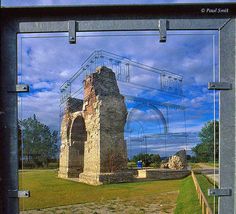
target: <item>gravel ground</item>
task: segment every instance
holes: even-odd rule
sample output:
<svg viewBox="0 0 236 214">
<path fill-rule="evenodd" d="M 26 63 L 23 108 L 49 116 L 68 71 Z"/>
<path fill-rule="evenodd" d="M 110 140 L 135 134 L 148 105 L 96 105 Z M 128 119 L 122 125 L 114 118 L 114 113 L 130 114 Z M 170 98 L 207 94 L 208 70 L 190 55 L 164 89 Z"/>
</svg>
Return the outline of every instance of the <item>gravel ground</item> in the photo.
<svg viewBox="0 0 236 214">
<path fill-rule="evenodd" d="M 163 204 L 161 201 L 155 201 L 155 203 L 151 203 L 137 204 L 137 202 L 133 201 L 122 201 L 118 199 L 117 200 L 113 200 L 107 201 L 103 203 L 88 203 L 72 205 L 63 206 L 51 208 L 35 210 L 25 211 L 21 211 L 20 214 L 107 214 L 111 213 L 132 214 L 150 214 L 156 214 L 173 213 L 175 208 L 176 204 L 171 201 L 166 200 Z M 171 193 L 166 193 L 169 194 L 178 194 L 178 192 L 169 192 Z"/>
</svg>

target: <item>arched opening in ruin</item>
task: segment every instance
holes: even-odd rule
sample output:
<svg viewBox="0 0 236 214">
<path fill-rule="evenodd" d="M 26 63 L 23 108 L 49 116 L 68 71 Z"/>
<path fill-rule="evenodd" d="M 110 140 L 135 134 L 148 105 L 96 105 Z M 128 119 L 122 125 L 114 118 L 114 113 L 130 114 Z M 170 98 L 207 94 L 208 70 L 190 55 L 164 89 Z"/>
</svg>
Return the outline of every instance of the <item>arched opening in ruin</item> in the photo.
<svg viewBox="0 0 236 214">
<path fill-rule="evenodd" d="M 71 144 L 78 143 L 78 142 L 82 142 L 86 141 L 87 136 L 86 131 L 84 119 L 82 115 L 77 116 L 73 121 L 72 121 L 70 133 L 70 138 Z M 84 142 L 83 145 L 84 147 Z"/>
<path fill-rule="evenodd" d="M 83 173 L 84 161 L 84 144 L 86 140 L 87 136 L 84 119 L 82 115 L 80 115 L 76 117 L 75 118 L 72 122 L 70 132 L 70 145 L 71 149 L 69 153 L 69 168 L 75 171 L 75 177 L 79 177 L 78 176 L 82 171 Z"/>
</svg>

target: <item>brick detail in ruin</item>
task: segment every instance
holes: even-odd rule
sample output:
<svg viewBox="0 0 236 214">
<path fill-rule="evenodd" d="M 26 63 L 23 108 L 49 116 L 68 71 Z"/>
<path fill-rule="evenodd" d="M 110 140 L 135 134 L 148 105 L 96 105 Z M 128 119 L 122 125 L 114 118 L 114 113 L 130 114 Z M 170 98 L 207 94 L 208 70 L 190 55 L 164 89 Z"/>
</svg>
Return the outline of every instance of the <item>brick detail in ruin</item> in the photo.
<svg viewBox="0 0 236 214">
<path fill-rule="evenodd" d="M 127 172 L 127 155 L 126 144 L 124 140 L 124 127 L 126 122 L 127 112 L 126 106 L 124 101 L 124 97 L 120 94 L 115 75 L 113 71 L 105 67 L 99 67 L 95 72 L 85 78 L 84 85 L 84 95 L 83 108 L 81 112 L 81 102 L 73 98 L 70 102 L 79 103 L 74 109 L 68 108 L 69 110 L 65 112 L 62 123 L 62 130 L 61 134 L 62 138 L 62 144 L 60 160 L 60 169 L 59 174 L 66 174 L 67 178 L 71 176 L 70 173 L 60 173 L 67 171 L 74 171 L 76 166 L 78 170 L 74 174 L 76 177 L 79 173 L 79 181 L 96 185 L 104 183 L 130 181 L 132 178 L 132 173 Z M 71 137 L 76 135 L 77 136 L 76 140 L 78 147 L 73 147 Z M 77 127 L 73 129 L 73 121 L 76 117 L 80 117 Z M 76 155 L 71 155 L 69 151 L 65 150 L 63 145 L 69 145 L 64 147 Z M 82 124 L 84 118 L 84 127 Z M 76 112 L 76 107 L 79 110 Z M 75 151 L 78 151 L 77 156 Z M 77 163 L 75 158 L 75 157 L 77 157 Z M 83 155 L 81 152 L 83 149 Z"/>
<path fill-rule="evenodd" d="M 83 171 L 84 159 L 83 161 L 84 151 L 84 142 L 87 138 L 84 120 L 82 112 L 77 110 L 82 110 L 82 105 L 83 101 L 78 99 L 73 98 L 69 98 L 66 105 L 65 109 L 65 113 L 62 120 L 61 127 L 61 136 L 60 159 L 58 176 L 62 178 L 77 177 Z"/>
<path fill-rule="evenodd" d="M 87 133 L 87 141 L 85 142 L 84 159 L 84 172 L 80 176 L 80 180 L 83 182 L 95 184 L 104 183 L 108 178 L 114 180 L 116 176 L 118 180 L 123 180 L 122 172 L 127 169 L 127 155 L 126 144 L 124 140 L 124 130 L 127 114 L 124 98 L 119 91 L 114 72 L 106 67 L 102 67 L 97 69 L 96 73 L 89 75 L 84 82 L 84 104 L 83 109 Z M 130 179 L 130 175 L 126 178 Z M 111 176 L 108 176 L 109 172 Z"/>
<path fill-rule="evenodd" d="M 83 104 L 83 100 L 78 99 L 70 97 L 69 97 L 66 103 L 65 109 L 65 113 L 73 113 L 78 111 L 82 111 Z"/>
</svg>

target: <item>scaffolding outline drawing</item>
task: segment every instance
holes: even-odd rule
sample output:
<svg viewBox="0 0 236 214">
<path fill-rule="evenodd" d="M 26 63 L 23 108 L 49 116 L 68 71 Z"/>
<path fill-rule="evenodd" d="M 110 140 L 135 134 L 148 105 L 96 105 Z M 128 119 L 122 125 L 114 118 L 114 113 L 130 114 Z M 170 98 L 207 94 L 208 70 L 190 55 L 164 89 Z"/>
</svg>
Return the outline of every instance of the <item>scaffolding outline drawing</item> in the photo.
<svg viewBox="0 0 236 214">
<path fill-rule="evenodd" d="M 170 72 L 166 70 L 153 67 L 146 65 L 116 54 L 102 50 L 95 50 L 84 62 L 81 66 L 78 71 L 73 74 L 68 80 L 64 82 L 60 88 L 60 116 L 64 115 L 63 114 L 64 108 L 66 102 L 69 97 L 74 97 L 83 94 L 83 82 L 81 82 L 81 87 L 76 87 L 76 91 L 72 92 L 71 88 L 73 84 L 77 79 L 82 77 L 83 81 L 87 76 L 96 71 L 96 68 L 100 66 L 105 66 L 111 69 L 115 73 L 117 81 L 121 83 L 126 84 L 132 87 L 142 88 L 147 91 L 156 90 L 161 93 L 166 93 L 172 97 L 177 97 L 181 98 L 184 97 L 182 88 L 183 82 L 183 76 Z M 127 143 L 127 149 L 131 147 L 131 142 L 135 140 L 140 143 L 141 147 L 146 147 L 145 151 L 147 154 L 147 140 L 149 139 L 160 138 L 165 137 L 165 147 L 166 145 L 166 141 L 168 137 L 173 136 L 180 138 L 184 138 L 185 140 L 186 150 L 187 148 L 187 141 L 188 135 L 186 132 L 186 120 L 185 113 L 186 107 L 182 105 L 176 104 L 169 102 L 161 102 L 157 100 L 148 99 L 143 97 L 137 96 L 132 96 L 128 94 L 123 94 L 126 101 L 136 102 L 136 106 L 153 106 L 161 115 L 164 133 L 145 134 L 144 128 L 142 127 L 143 131 L 139 137 L 132 137 L 129 130 L 129 124 L 132 120 L 132 116 L 131 118 L 130 115 L 134 109 L 131 108 L 128 112 L 127 121 L 126 121 L 128 129 L 125 130 Z M 135 69 L 136 68 L 141 69 L 146 72 L 152 72 L 159 75 L 159 88 L 154 88 L 147 85 L 138 84 L 133 82 L 132 81 L 131 69 Z M 169 110 L 179 110 L 184 112 L 183 122 L 185 127 L 185 132 L 173 133 L 169 132 Z M 164 108 L 165 113 L 160 110 L 160 108 Z"/>
</svg>

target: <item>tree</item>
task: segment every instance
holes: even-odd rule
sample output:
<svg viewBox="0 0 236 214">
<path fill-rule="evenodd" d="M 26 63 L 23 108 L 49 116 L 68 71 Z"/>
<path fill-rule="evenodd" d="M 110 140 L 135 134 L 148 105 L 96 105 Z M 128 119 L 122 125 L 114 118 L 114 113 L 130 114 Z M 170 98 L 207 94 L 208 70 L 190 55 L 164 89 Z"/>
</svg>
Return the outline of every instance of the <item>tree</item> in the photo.
<svg viewBox="0 0 236 214">
<path fill-rule="evenodd" d="M 215 121 L 215 129 L 214 126 L 214 121 L 208 121 L 201 130 L 199 134 L 199 137 L 201 141 L 201 143 L 192 148 L 192 150 L 195 154 L 196 156 L 196 160 L 201 162 L 206 162 L 213 161 L 214 155 L 214 128 L 215 130 L 215 150 L 216 154 L 215 157 L 216 161 L 218 161 L 219 153 L 219 122 L 217 121 Z"/>
<path fill-rule="evenodd" d="M 49 127 L 47 125 L 43 124 L 37 120 L 36 115 L 32 115 L 34 116 L 23 120 L 24 121 L 19 121 L 21 132 L 23 136 L 23 149 L 24 161 L 25 159 L 28 163 L 32 163 L 35 166 L 39 167 L 40 166 L 48 166 L 49 161 L 56 158 L 58 151 L 58 147 L 57 143 L 58 139 L 58 132 L 56 131 L 51 131 Z"/>
<path fill-rule="evenodd" d="M 136 163 L 141 160 L 144 164 L 144 166 L 148 167 L 149 166 L 152 164 L 152 165 L 154 164 L 155 166 L 159 166 L 161 162 L 161 159 L 159 154 L 148 154 L 140 153 L 137 155 L 133 156 L 132 162 L 133 160 Z"/>
</svg>

